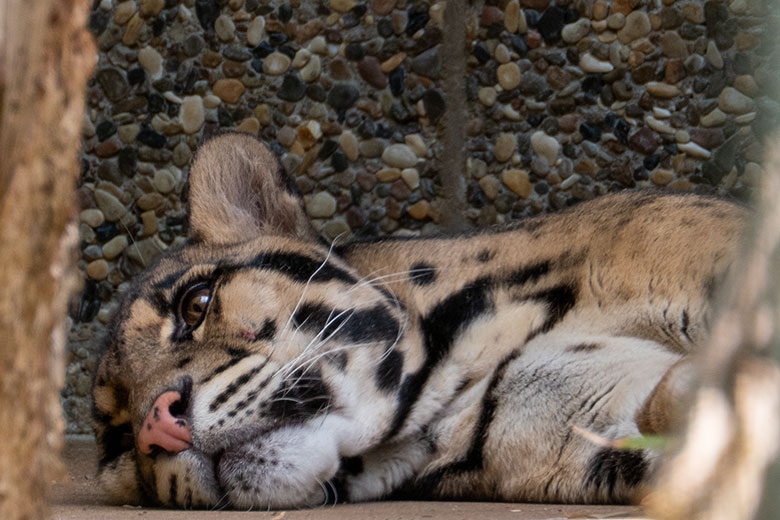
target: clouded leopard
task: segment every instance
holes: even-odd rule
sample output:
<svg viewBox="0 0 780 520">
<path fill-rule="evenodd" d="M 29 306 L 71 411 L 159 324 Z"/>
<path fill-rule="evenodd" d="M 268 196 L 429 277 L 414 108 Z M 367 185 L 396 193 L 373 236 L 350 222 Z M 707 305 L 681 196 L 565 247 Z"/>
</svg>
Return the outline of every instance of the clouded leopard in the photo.
<svg viewBox="0 0 780 520">
<path fill-rule="evenodd" d="M 621 451 L 598 444 L 580 431 L 610 439 L 668 430 L 692 375 L 687 356 L 705 343 L 713 291 L 733 260 L 745 210 L 725 201 L 686 194 L 640 191 L 608 195 L 555 214 L 517 221 L 507 226 L 453 236 L 324 243 L 308 220 L 301 197 L 268 148 L 250 136 L 230 134 L 211 139 L 199 150 L 189 175 L 190 241 L 171 251 L 135 279 L 115 316 L 96 373 L 93 391 L 96 435 L 100 451 L 100 480 L 116 501 L 187 507 L 286 508 L 391 497 L 604 503 L 630 501 L 652 474 L 658 456 L 649 451 Z"/>
</svg>

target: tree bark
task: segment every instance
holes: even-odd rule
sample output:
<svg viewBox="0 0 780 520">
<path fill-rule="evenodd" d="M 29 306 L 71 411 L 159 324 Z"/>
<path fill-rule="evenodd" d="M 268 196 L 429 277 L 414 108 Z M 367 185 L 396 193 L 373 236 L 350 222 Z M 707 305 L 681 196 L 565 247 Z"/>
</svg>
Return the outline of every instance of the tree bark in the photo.
<svg viewBox="0 0 780 520">
<path fill-rule="evenodd" d="M 73 263 L 77 238 L 74 201 L 86 82 L 95 61 L 94 43 L 85 28 L 90 3 L 86 0 L 0 0 L 0 289 L 0 467 L 0 518 L 7 520 L 44 518 L 48 485 L 59 469 L 58 451 L 62 443 L 63 419 L 57 393 L 64 381 L 65 310 L 68 299 L 77 279 Z"/>
<path fill-rule="evenodd" d="M 666 520 L 744 520 L 755 516 L 761 502 L 762 488 L 766 489 L 767 496 L 761 514 L 763 518 L 777 518 L 777 488 L 765 483 L 767 469 L 777 455 L 780 442 L 780 371 L 778 367 L 780 336 L 780 226 L 780 138 L 765 147 L 772 152 L 767 159 L 759 196 L 757 217 L 724 292 L 723 303 L 713 329 L 710 342 L 701 359 L 701 386 L 693 397 L 693 406 L 682 448 L 671 460 L 660 476 L 658 486 L 647 501 L 653 516 Z M 777 470 L 768 474 L 769 482 L 777 482 Z"/>
</svg>

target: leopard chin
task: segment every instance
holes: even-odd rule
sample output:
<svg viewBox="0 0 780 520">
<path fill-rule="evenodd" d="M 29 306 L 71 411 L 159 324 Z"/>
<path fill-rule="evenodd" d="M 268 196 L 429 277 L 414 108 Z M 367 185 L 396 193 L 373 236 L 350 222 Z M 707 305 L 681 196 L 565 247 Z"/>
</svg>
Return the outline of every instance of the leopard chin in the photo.
<svg viewBox="0 0 780 520">
<path fill-rule="evenodd" d="M 706 345 L 714 293 L 735 259 L 738 239 L 748 211 L 722 199 L 656 191 L 636 191 L 608 195 L 559 212 L 463 235 L 381 239 L 325 245 L 306 215 L 304 200 L 269 149 L 250 135 L 228 134 L 211 139 L 199 150 L 189 174 L 190 241 L 168 252 L 131 282 L 113 319 L 97 367 L 92 391 L 100 482 L 114 501 L 191 508 L 283 509 L 387 498 L 622 503 L 641 497 L 661 457 L 651 450 L 625 451 L 610 447 L 615 439 L 671 431 L 685 407 L 684 392 L 695 378 L 688 361 Z"/>
</svg>

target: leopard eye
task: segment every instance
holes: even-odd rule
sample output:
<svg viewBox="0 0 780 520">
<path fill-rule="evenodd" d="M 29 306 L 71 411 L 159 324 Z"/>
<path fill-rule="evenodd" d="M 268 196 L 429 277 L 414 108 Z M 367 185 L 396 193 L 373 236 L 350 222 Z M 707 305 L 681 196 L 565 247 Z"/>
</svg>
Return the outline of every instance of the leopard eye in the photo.
<svg viewBox="0 0 780 520">
<path fill-rule="evenodd" d="M 189 328 L 193 329 L 200 325 L 205 315 L 211 296 L 211 289 L 207 283 L 200 282 L 187 289 L 180 301 L 178 312 L 180 318 Z"/>
</svg>

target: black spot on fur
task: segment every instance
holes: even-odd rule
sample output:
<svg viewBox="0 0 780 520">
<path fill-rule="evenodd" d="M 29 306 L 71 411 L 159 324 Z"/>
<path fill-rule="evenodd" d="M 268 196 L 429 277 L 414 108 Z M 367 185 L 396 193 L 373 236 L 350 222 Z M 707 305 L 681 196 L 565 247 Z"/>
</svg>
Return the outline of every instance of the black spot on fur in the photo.
<svg viewBox="0 0 780 520">
<path fill-rule="evenodd" d="M 492 260 L 495 256 L 495 252 L 488 249 L 486 249 L 482 251 L 476 257 L 478 261 L 482 263 L 486 263 Z"/>
<path fill-rule="evenodd" d="M 528 300 L 540 300 L 546 303 L 548 307 L 548 317 L 544 324 L 537 331 L 533 331 L 528 340 L 532 337 L 540 333 L 547 332 L 564 317 L 567 312 L 576 304 L 576 292 L 571 286 L 561 285 L 535 294 L 529 297 Z"/>
<path fill-rule="evenodd" d="M 241 360 L 250 355 L 250 352 L 240 349 L 230 348 L 225 352 L 230 356 L 230 360 L 218 366 L 199 383 L 201 384 L 205 384 L 224 371 L 239 363 Z"/>
<path fill-rule="evenodd" d="M 184 416 L 188 410 L 190 401 L 192 397 L 193 383 L 191 376 L 185 376 L 180 379 L 178 391 L 180 396 L 178 400 L 173 402 L 169 407 L 169 413 L 174 417 L 178 418 Z"/>
<path fill-rule="evenodd" d="M 391 350 L 388 354 L 384 356 L 377 368 L 377 386 L 382 390 L 394 390 L 399 386 L 403 368 L 403 354 L 395 350 Z"/>
<path fill-rule="evenodd" d="M 293 320 L 302 330 L 319 335 L 323 340 L 330 339 L 352 343 L 363 343 L 381 341 L 395 341 L 398 337 L 400 325 L 396 319 L 390 315 L 386 308 L 379 304 L 365 310 L 347 310 L 330 308 L 321 304 L 309 303 L 303 303 L 294 315 Z"/>
<path fill-rule="evenodd" d="M 508 285 L 523 285 L 530 282 L 535 282 L 548 273 L 550 268 L 550 261 L 544 261 L 527 267 L 522 268 L 510 274 L 507 280 Z"/>
<path fill-rule="evenodd" d="M 134 437 L 131 425 L 128 423 L 115 426 L 108 424 L 102 434 L 98 433 L 98 441 L 102 448 L 99 461 L 100 468 L 116 459 L 124 453 L 134 448 Z"/>
<path fill-rule="evenodd" d="M 152 293 L 147 296 L 146 300 L 152 307 L 159 316 L 163 317 L 168 315 L 171 311 L 171 307 L 169 302 L 165 296 L 162 291 L 152 291 Z"/>
<path fill-rule="evenodd" d="M 192 358 L 188 356 L 181 359 L 177 362 L 176 367 L 178 369 L 182 369 L 192 361 Z"/>
<path fill-rule="evenodd" d="M 360 456 L 353 457 L 341 457 L 340 470 L 347 475 L 352 476 L 358 475 L 363 472 L 364 468 L 363 462 Z"/>
<path fill-rule="evenodd" d="M 688 332 L 688 327 L 690 323 L 689 315 L 687 310 L 683 310 L 681 318 L 681 332 L 687 340 L 692 342 L 692 338 L 690 336 Z"/>
<path fill-rule="evenodd" d="M 170 476 L 169 487 L 169 504 L 174 505 L 176 504 L 177 494 L 178 490 L 177 487 L 177 477 L 175 473 Z"/>
<path fill-rule="evenodd" d="M 588 466 L 587 482 L 597 488 L 606 489 L 610 497 L 614 496 L 615 488 L 620 484 L 630 487 L 634 487 L 641 483 L 648 470 L 648 464 L 642 452 L 633 450 L 621 450 L 610 448 L 602 448 L 590 460 Z"/>
<path fill-rule="evenodd" d="M 275 253 L 261 253 L 252 260 L 247 267 L 252 267 L 276 271 L 289 277 L 296 281 L 305 283 L 310 281 L 316 283 L 321 283 L 336 280 L 356 285 L 357 280 L 350 274 L 326 261 L 316 260 L 296 253 L 273 252 Z"/>
<path fill-rule="evenodd" d="M 343 370 L 347 367 L 348 359 L 347 353 L 342 351 L 343 352 L 331 352 L 325 355 L 325 358 L 339 368 L 339 369 Z"/>
<path fill-rule="evenodd" d="M 168 275 L 158 282 L 154 283 L 153 286 L 155 289 L 162 290 L 168 290 L 172 288 L 175 284 L 187 271 L 184 269 L 175 272 Z"/>
<path fill-rule="evenodd" d="M 421 328 L 426 356 L 424 364 L 416 373 L 408 375 L 404 380 L 399 391 L 399 405 L 395 412 L 391 427 L 385 435 L 385 440 L 396 434 L 405 421 L 435 366 L 447 355 L 455 337 L 475 319 L 486 312 L 492 312 L 494 305 L 487 292 L 492 282 L 490 278 L 484 277 L 473 281 L 435 306 L 421 321 Z"/>
<path fill-rule="evenodd" d="M 437 363 L 447 354 L 455 337 L 470 325 L 472 321 L 484 313 L 493 311 L 494 305 L 487 292 L 492 281 L 488 278 L 480 278 L 470 283 L 435 306 L 421 321 L 421 327 L 428 360 Z"/>
<path fill-rule="evenodd" d="M 349 501 L 349 496 L 345 481 L 341 478 L 336 477 L 326 482 L 323 486 L 324 498 L 323 505 L 334 505 L 347 502 Z"/>
<path fill-rule="evenodd" d="M 273 339 L 276 335 L 277 329 L 276 325 L 274 321 L 270 319 L 266 319 L 263 326 L 259 331 L 255 333 L 255 337 L 254 341 L 269 341 Z"/>
<path fill-rule="evenodd" d="M 584 343 L 568 347 L 566 350 L 567 352 L 576 353 L 583 353 L 592 352 L 600 349 L 604 346 L 598 344 L 590 343 Z"/>
<path fill-rule="evenodd" d="M 511 229 L 521 229 L 533 234 L 535 232 L 544 224 L 544 220 L 540 218 L 535 218 L 531 219 L 523 220 L 512 223 Z"/>
<path fill-rule="evenodd" d="M 481 408 L 479 417 L 475 425 L 472 436 L 472 442 L 466 455 L 461 459 L 432 472 L 418 480 L 415 484 L 424 489 L 433 490 L 444 476 L 482 469 L 484 462 L 484 446 L 487 440 L 491 424 L 495 418 L 499 400 L 496 394 L 496 388 L 503 379 L 509 364 L 521 355 L 521 349 L 516 349 L 507 356 L 496 366 L 487 389 L 483 395 Z"/>
<path fill-rule="evenodd" d="M 223 404 L 251 379 L 253 377 L 262 370 L 266 363 L 259 365 L 246 372 L 234 380 L 228 387 L 215 397 L 209 406 L 209 411 L 213 412 L 219 408 Z"/>
<path fill-rule="evenodd" d="M 318 371 L 311 369 L 296 371 L 289 375 L 273 393 L 269 400 L 266 413 L 271 417 L 285 424 L 291 422 L 297 422 L 308 419 L 326 411 L 329 406 L 331 397 L 329 389 Z"/>
<path fill-rule="evenodd" d="M 422 286 L 431 284 L 436 280 L 436 270 L 432 265 L 422 262 L 417 262 L 411 266 L 409 276 L 410 281 L 414 284 Z"/>
</svg>

